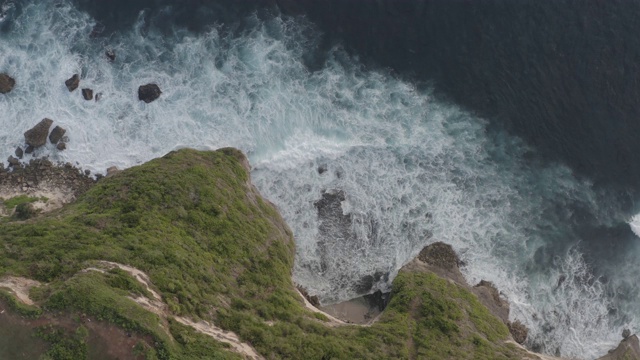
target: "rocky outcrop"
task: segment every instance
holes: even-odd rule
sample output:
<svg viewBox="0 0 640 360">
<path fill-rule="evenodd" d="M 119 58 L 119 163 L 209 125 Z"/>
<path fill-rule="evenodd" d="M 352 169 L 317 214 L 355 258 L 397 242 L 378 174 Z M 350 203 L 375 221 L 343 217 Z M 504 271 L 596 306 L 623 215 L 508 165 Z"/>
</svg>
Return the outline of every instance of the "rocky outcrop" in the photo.
<svg viewBox="0 0 640 360">
<path fill-rule="evenodd" d="M 630 335 L 621 341 L 617 348 L 610 350 L 609 354 L 597 359 L 598 360 L 640 360 L 640 343 L 638 337 L 634 334 L 635 335 Z M 628 334 L 623 334 L 623 336 Z"/>
<path fill-rule="evenodd" d="M 21 147 L 17 147 L 15 151 L 15 154 L 18 159 L 22 159 L 24 154 L 23 149 Z"/>
<path fill-rule="evenodd" d="M 105 55 L 110 62 L 114 62 L 116 59 L 116 54 L 114 50 L 113 49 L 109 49 L 105 51 Z"/>
<path fill-rule="evenodd" d="M 15 79 L 4 73 L 0 73 L 0 92 L 1 94 L 5 94 L 9 92 L 14 88 L 15 84 Z"/>
<path fill-rule="evenodd" d="M 50 128 L 53 122 L 53 120 L 46 118 L 39 123 L 24 133 L 25 139 L 26 144 L 35 148 L 45 145 L 47 137 Z"/>
<path fill-rule="evenodd" d="M 501 319 L 505 324 L 509 324 L 509 315 L 510 307 L 508 301 L 501 296 L 498 290 L 492 282 L 481 280 L 474 288 L 474 292 L 479 298 L 483 304 L 488 307 L 490 311 Z"/>
<path fill-rule="evenodd" d="M 78 74 L 74 74 L 73 76 L 65 81 L 65 84 L 69 91 L 72 92 L 78 88 L 80 80 L 80 78 Z"/>
<path fill-rule="evenodd" d="M 416 259 L 405 266 L 409 269 L 417 270 L 421 269 L 431 271 L 444 278 L 451 280 L 469 290 L 477 296 L 480 301 L 491 313 L 502 321 L 508 328 L 512 336 L 516 342 L 521 344 L 526 341 L 528 330 L 525 325 L 516 320 L 515 322 L 509 322 L 509 304 L 507 300 L 501 297 L 500 293 L 493 283 L 483 280 L 473 287 L 469 286 L 459 268 L 461 261 L 452 246 L 441 242 L 435 242 L 423 248 Z"/>
<path fill-rule="evenodd" d="M 138 90 L 138 94 L 139 100 L 146 102 L 144 103 L 149 103 L 157 99 L 162 93 L 158 85 L 151 83 L 144 85 L 140 86 Z"/>
<path fill-rule="evenodd" d="M 520 344 L 524 344 L 527 338 L 528 334 L 528 328 L 518 320 L 514 321 L 516 322 L 508 322 L 507 325 L 512 336 L 516 342 Z"/>
<path fill-rule="evenodd" d="M 59 126 L 56 126 L 51 132 L 50 136 L 49 134 L 49 139 L 52 144 L 56 144 L 62 139 L 66 132 L 66 129 L 63 128 Z"/>
<path fill-rule="evenodd" d="M 81 90 L 83 98 L 86 100 L 93 100 L 93 90 L 89 88 L 84 88 Z"/>
<path fill-rule="evenodd" d="M 14 167 L 13 171 L 9 172 L 2 172 L 0 175 L 0 193 L 19 193 L 29 195 L 36 191 L 50 192 L 54 190 L 59 190 L 71 197 L 75 197 L 89 189 L 96 182 L 92 178 L 84 174 L 80 169 L 76 168 L 70 164 L 55 164 L 45 158 L 31 159 L 28 163 L 24 163 L 22 167 Z"/>
</svg>

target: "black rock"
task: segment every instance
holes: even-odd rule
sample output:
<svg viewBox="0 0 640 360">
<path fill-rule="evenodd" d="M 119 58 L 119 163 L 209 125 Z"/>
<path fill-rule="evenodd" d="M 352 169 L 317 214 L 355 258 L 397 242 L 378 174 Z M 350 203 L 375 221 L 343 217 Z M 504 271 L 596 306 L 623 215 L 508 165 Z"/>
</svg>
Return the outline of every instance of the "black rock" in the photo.
<svg viewBox="0 0 640 360">
<path fill-rule="evenodd" d="M 49 139 L 52 144 L 55 144 L 59 142 L 63 137 L 66 132 L 66 130 L 60 126 L 56 126 L 51 132 L 50 136 L 49 134 Z"/>
<path fill-rule="evenodd" d="M 144 103 L 149 103 L 157 99 L 160 95 L 162 93 L 158 85 L 154 84 L 147 84 L 139 87 L 138 92 L 139 100 L 146 102 Z"/>
<path fill-rule="evenodd" d="M 35 148 L 33 146 L 29 145 L 25 148 L 25 154 L 30 154 L 34 152 Z"/>
<path fill-rule="evenodd" d="M 45 144 L 50 127 L 54 121 L 50 119 L 46 118 L 29 130 L 24 133 L 26 143 L 36 148 L 41 146 Z"/>
<path fill-rule="evenodd" d="M 72 77 L 65 81 L 65 84 L 70 92 L 71 92 L 77 89 L 79 85 L 80 79 L 78 74 L 74 74 Z"/>
<path fill-rule="evenodd" d="M 116 57 L 116 54 L 114 50 L 110 49 L 105 52 L 105 55 L 108 59 L 111 62 L 115 61 Z"/>
<path fill-rule="evenodd" d="M 16 166 L 20 163 L 18 159 L 12 156 L 9 156 L 8 160 L 9 164 L 9 166 Z"/>
<path fill-rule="evenodd" d="M 82 96 L 83 96 L 85 100 L 93 100 L 93 90 L 88 88 L 85 88 L 81 90 L 82 92 Z"/>
<path fill-rule="evenodd" d="M 18 159 L 22 159 L 23 157 L 23 149 L 21 147 L 17 147 L 15 151 L 15 154 Z"/>
<path fill-rule="evenodd" d="M 15 79 L 4 73 L 0 73 L 0 93 L 5 94 L 11 91 L 15 85 Z"/>
</svg>

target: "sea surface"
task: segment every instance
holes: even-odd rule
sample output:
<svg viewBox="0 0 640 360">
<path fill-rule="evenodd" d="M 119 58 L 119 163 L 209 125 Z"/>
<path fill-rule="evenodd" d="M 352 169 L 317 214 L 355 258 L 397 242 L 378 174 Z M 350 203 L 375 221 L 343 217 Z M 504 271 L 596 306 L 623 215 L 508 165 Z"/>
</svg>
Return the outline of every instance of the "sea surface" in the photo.
<svg viewBox="0 0 640 360">
<path fill-rule="evenodd" d="M 252 165 L 252 179 L 263 195 L 276 204 L 295 234 L 297 248 L 294 279 L 327 305 L 378 290 L 388 291 L 397 271 L 426 245 L 439 240 L 452 244 L 464 262 L 462 270 L 471 284 L 484 279 L 494 282 L 511 304 L 511 319 L 523 322 L 530 330 L 527 345 L 537 351 L 568 357 L 595 358 L 618 344 L 623 328 L 640 331 L 640 247 L 640 205 L 637 200 L 640 188 L 640 39 L 640 2 L 549 1 L 325 1 L 323 7 L 312 1 L 176 1 L 0 0 L 0 72 L 7 72 L 18 81 L 13 92 L 0 97 L 0 159 L 6 159 L 23 141 L 23 133 L 46 116 L 68 130 L 67 150 L 59 152 L 50 144 L 34 153 L 102 174 L 108 166 L 131 167 L 185 146 L 209 150 L 231 145 L 245 151 Z M 85 101 L 78 90 L 69 93 L 63 82 L 75 73 L 81 74 L 80 86 L 101 94 L 98 101 Z M 137 86 L 156 82 L 164 93 L 149 105 L 137 99 Z M 113 63 L 104 54 L 109 49 L 117 54 Z"/>
</svg>

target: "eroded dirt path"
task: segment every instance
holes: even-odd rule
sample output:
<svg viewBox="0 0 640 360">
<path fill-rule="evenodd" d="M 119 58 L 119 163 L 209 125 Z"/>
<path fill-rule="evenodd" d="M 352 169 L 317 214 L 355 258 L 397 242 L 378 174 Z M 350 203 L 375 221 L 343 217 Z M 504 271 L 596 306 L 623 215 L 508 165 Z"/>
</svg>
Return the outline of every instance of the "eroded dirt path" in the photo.
<svg viewBox="0 0 640 360">
<path fill-rule="evenodd" d="M 34 305 L 34 302 L 30 299 L 29 294 L 29 290 L 33 287 L 41 285 L 41 283 L 37 281 L 25 278 L 8 276 L 0 279 L 0 288 L 4 288 L 8 289 L 15 294 L 18 300 L 28 305 Z"/>
<path fill-rule="evenodd" d="M 184 325 L 191 327 L 197 331 L 213 338 L 218 341 L 229 344 L 233 350 L 248 359 L 255 360 L 260 360 L 264 359 L 252 346 L 241 341 L 239 337 L 233 332 L 222 329 L 207 321 L 202 321 L 196 322 L 186 317 L 174 316 L 168 310 L 168 306 L 163 302 L 159 293 L 153 289 L 153 285 L 148 275 L 136 268 L 126 265 L 113 262 L 104 261 L 100 261 L 99 264 L 109 269 L 116 267 L 127 272 L 146 288 L 147 291 L 152 295 L 151 299 L 145 296 L 133 297 L 129 297 L 134 301 L 147 310 L 156 314 L 164 318 L 172 318 Z M 94 268 L 88 268 L 84 270 L 95 271 L 104 271 L 104 269 Z"/>
</svg>

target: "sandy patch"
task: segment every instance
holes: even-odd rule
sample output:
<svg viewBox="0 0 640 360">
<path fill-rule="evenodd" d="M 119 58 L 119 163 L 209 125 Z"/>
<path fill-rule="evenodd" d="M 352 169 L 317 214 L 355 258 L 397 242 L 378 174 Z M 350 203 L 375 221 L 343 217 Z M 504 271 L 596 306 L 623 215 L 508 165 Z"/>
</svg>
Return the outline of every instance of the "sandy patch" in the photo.
<svg viewBox="0 0 640 360">
<path fill-rule="evenodd" d="M 17 299 L 25 304 L 30 305 L 34 305 L 34 302 L 30 299 L 29 295 L 29 290 L 33 287 L 41 285 L 41 283 L 37 281 L 25 278 L 19 277 L 13 277 L 9 276 L 4 278 L 0 280 L 0 287 L 6 288 L 12 291 L 15 295 Z"/>
</svg>

